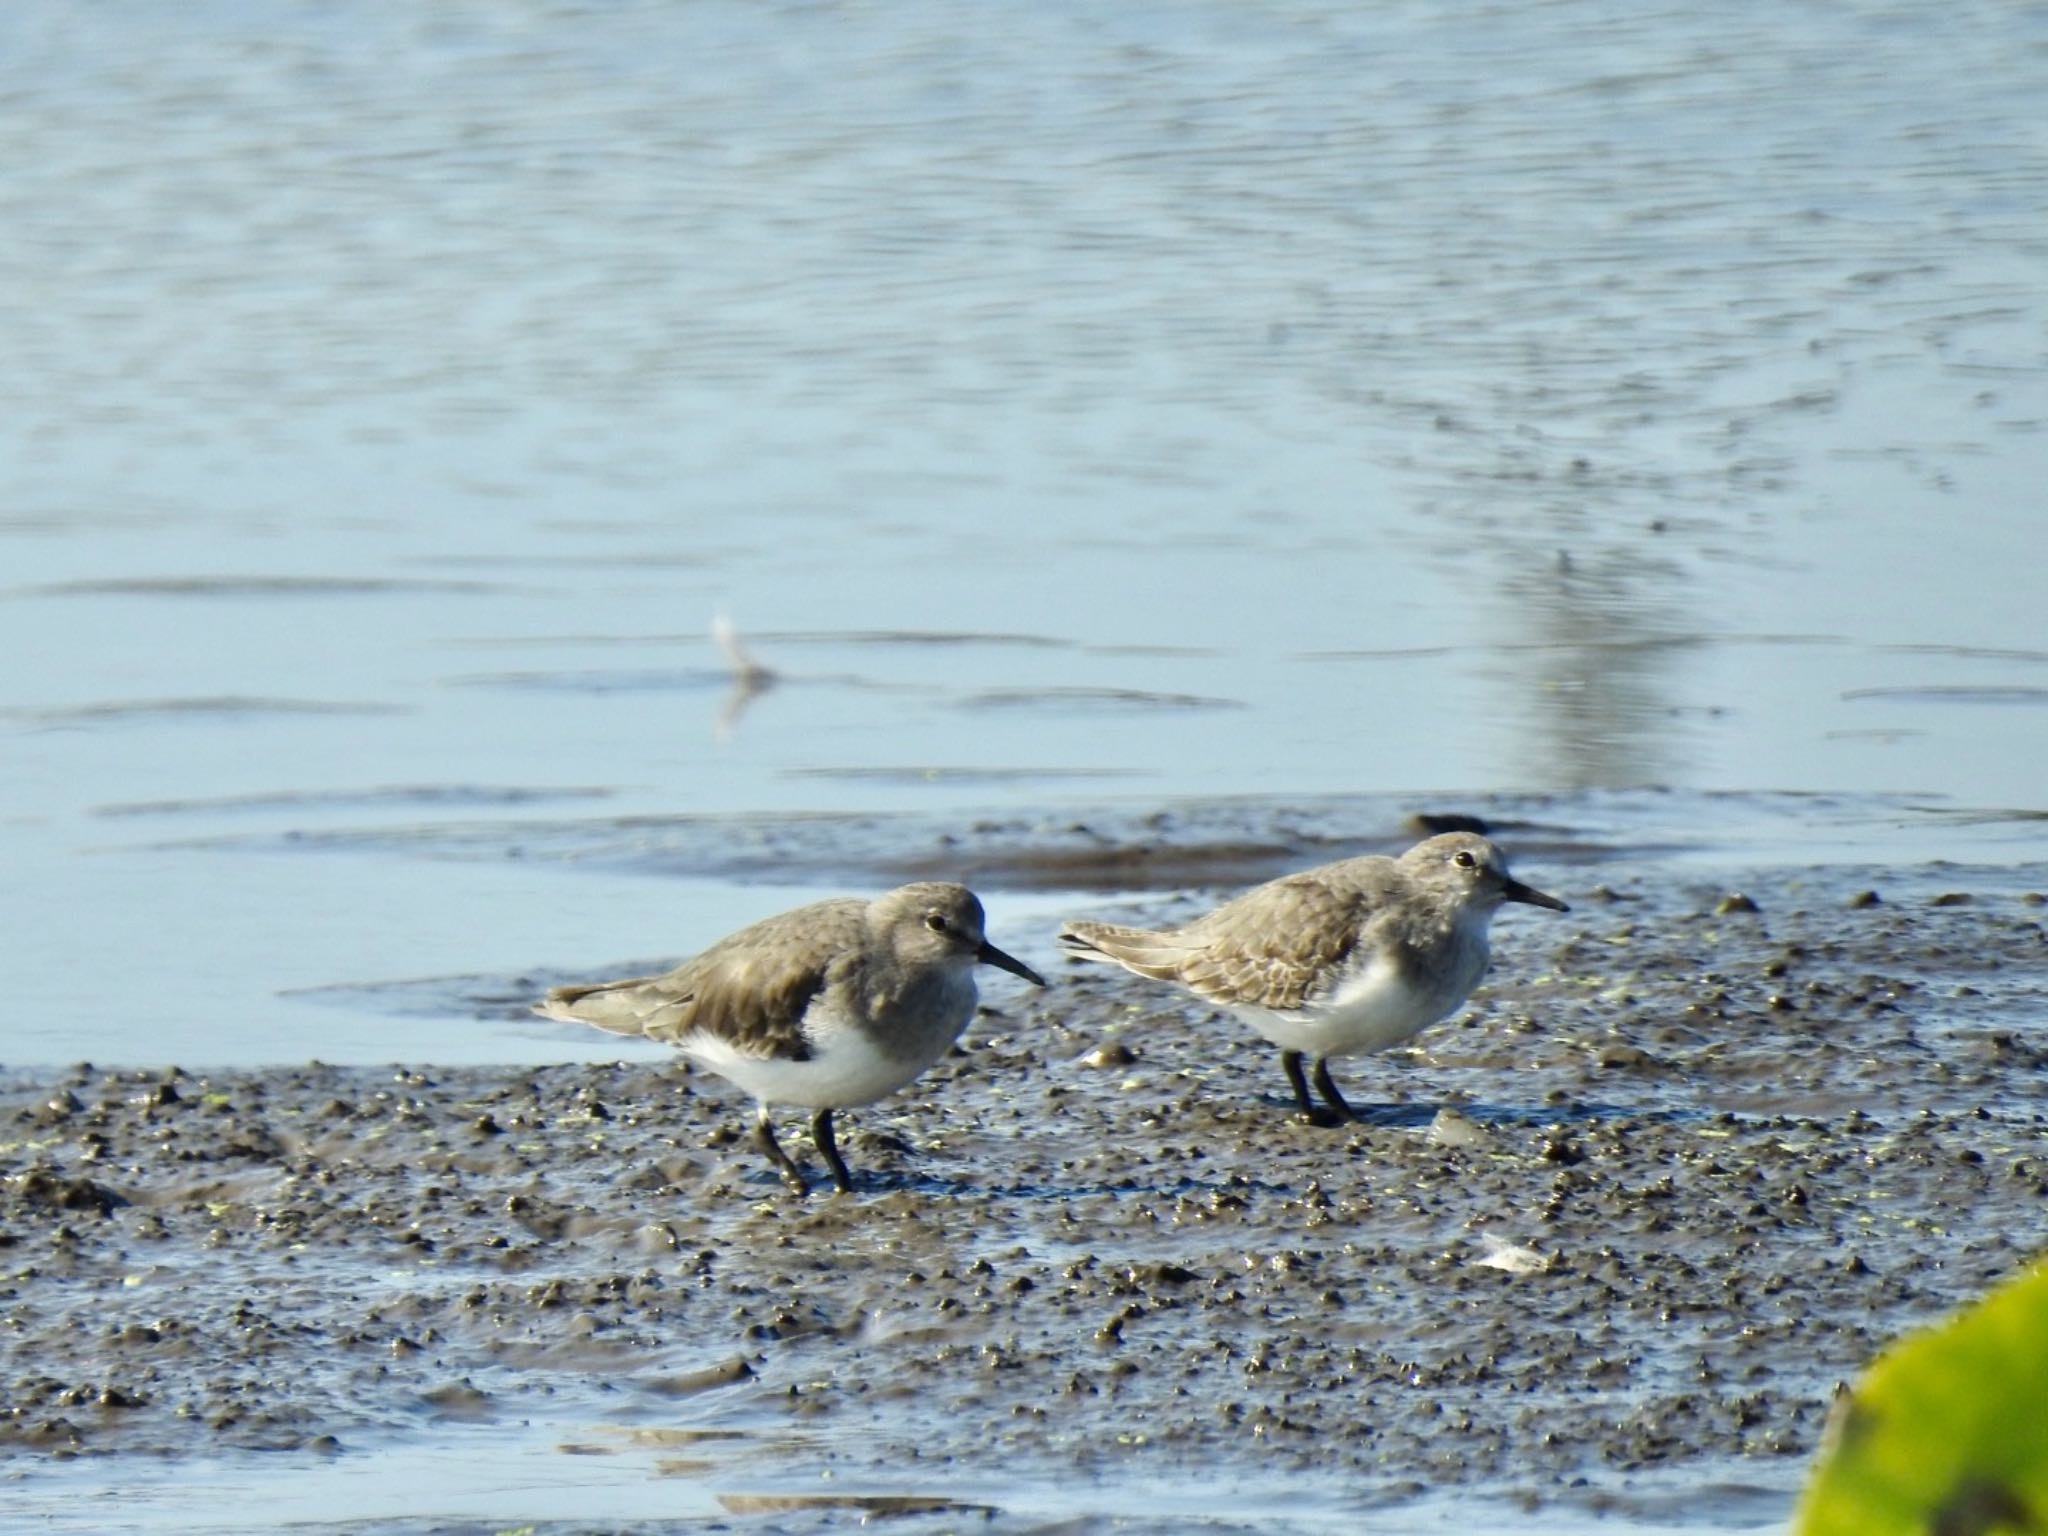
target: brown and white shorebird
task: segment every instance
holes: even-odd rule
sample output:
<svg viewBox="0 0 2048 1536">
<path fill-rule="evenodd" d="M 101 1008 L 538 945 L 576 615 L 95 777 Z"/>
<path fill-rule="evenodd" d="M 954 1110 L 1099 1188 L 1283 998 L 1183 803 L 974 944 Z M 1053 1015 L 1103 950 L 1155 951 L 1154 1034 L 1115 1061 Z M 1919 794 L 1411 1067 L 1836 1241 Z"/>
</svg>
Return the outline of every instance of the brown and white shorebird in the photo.
<svg viewBox="0 0 2048 1536">
<path fill-rule="evenodd" d="M 1405 1041 L 1462 1006 L 1489 966 L 1489 927 L 1496 910 L 1509 901 L 1567 912 L 1566 903 L 1515 880 L 1499 847 L 1480 835 L 1456 831 L 1429 838 L 1397 858 L 1370 855 L 1336 862 L 1271 881 L 1180 927 L 1156 931 L 1088 921 L 1068 921 L 1060 935 L 1070 954 L 1113 962 L 1141 976 L 1176 983 L 1204 1001 L 1230 1011 L 1282 1050 L 1282 1064 L 1304 1117 L 1327 1125 L 1353 1117 L 1329 1073 L 1328 1058 L 1380 1051 Z M 1303 1055 L 1314 1057 L 1314 1081 L 1328 1112 L 1318 1113 L 1303 1075 Z"/>
<path fill-rule="evenodd" d="M 734 1083 L 757 1100 L 755 1139 L 796 1194 L 807 1194 L 808 1181 L 776 1140 L 770 1117 L 775 1104 L 810 1108 L 813 1138 L 842 1193 L 853 1187 L 834 1135 L 833 1110 L 870 1104 L 908 1085 L 949 1050 L 970 1021 L 977 1004 L 976 965 L 992 964 L 1043 987 L 1039 974 L 986 941 L 982 903 L 961 885 L 923 881 L 869 899 L 839 898 L 798 908 L 743 928 L 665 975 L 552 989 L 534 1011 L 545 1016 L 672 1044 L 694 1063 Z"/>
</svg>

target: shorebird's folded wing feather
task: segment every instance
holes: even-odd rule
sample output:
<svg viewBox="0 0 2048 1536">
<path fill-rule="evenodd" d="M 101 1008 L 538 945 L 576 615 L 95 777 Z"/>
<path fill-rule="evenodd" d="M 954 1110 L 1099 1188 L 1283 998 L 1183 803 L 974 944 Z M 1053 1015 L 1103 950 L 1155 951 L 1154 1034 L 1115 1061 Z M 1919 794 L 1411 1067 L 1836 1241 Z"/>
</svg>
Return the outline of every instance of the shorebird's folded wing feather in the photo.
<svg viewBox="0 0 2048 1536">
<path fill-rule="evenodd" d="M 533 1011 L 551 1019 L 586 1024 L 619 1035 L 646 1035 L 651 1022 L 690 1001 L 663 990 L 667 977 L 642 977 L 602 983 L 564 986 L 551 989 Z"/>
<path fill-rule="evenodd" d="M 809 1055 L 802 1021 L 812 1002 L 828 981 L 828 967 L 850 950 L 849 928 L 858 930 L 864 903 L 833 900 L 772 917 L 730 936 L 674 970 L 661 976 L 553 989 L 536 1011 L 553 1018 L 585 1023 L 616 1034 L 639 1035 L 672 1045 L 699 1031 L 710 1032 L 744 1054 L 803 1060 Z"/>
<path fill-rule="evenodd" d="M 820 955 L 813 964 L 764 966 L 758 957 L 737 956 L 707 970 L 697 978 L 691 1006 L 686 1013 L 649 1028 L 649 1035 L 673 1044 L 698 1031 L 714 1036 L 743 1055 L 802 1061 L 811 1054 L 803 1026 L 806 1012 L 827 983 L 829 955 Z"/>
<path fill-rule="evenodd" d="M 1157 931 L 1106 923 L 1076 920 L 1065 923 L 1059 936 L 1067 953 L 1093 960 L 1107 960 L 1143 976 L 1159 980 L 1178 980 L 1189 949 L 1174 930 Z"/>
<path fill-rule="evenodd" d="M 1358 942 L 1357 894 L 1308 872 L 1257 888 L 1255 902 L 1239 898 L 1190 926 L 1187 937 L 1201 942 L 1183 964 L 1179 979 L 1198 995 L 1221 1005 L 1286 1010 L 1300 1008 L 1318 986 L 1324 984 Z"/>
</svg>

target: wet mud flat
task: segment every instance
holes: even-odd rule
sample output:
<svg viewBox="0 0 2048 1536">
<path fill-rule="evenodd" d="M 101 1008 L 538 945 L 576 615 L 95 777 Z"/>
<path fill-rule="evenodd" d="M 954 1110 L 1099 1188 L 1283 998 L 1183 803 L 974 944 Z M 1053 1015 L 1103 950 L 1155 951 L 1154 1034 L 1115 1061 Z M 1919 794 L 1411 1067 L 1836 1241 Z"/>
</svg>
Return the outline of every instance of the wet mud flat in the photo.
<svg viewBox="0 0 2048 1536">
<path fill-rule="evenodd" d="M 1327 1130 L 1294 1119 L 1275 1052 L 1230 1021 L 1125 975 L 1074 965 L 1043 995 L 1004 990 L 952 1056 L 904 1095 L 841 1120 L 858 1193 L 790 1199 L 745 1137 L 748 1108 L 719 1081 L 656 1064 L 475 1070 L 51 1071 L 0 1080 L 0 1476 L 29 1485 L 62 1457 L 122 1468 L 267 1450 L 266 1464 L 320 1465 L 478 1426 L 542 1431 L 559 1458 L 652 1448 L 655 1473 L 706 1496 L 730 1523 L 892 1515 L 904 1528 L 1025 1523 L 1005 1489 L 1058 1485 L 1075 1511 L 1102 1492 L 1226 1485 L 1264 1493 L 1246 1528 L 1311 1505 L 1350 1517 L 1453 1490 L 1540 1507 L 1642 1514 L 1632 1489 L 1733 1484 L 1767 1491 L 1765 1515 L 1780 1514 L 1819 1442 L 1833 1393 L 1885 1343 L 2013 1273 L 2048 1234 L 2046 871 L 1924 871 L 1895 892 L 1857 871 L 1651 872 L 1592 888 L 1528 867 L 1575 902 L 1571 915 L 1510 912 L 1495 928 L 1495 968 L 1471 1008 L 1401 1052 L 1337 1065 L 1361 1121 Z M 1166 920 L 1193 908 L 1185 897 L 1119 911 Z M 817 1167 L 793 1116 L 784 1143 Z"/>
</svg>

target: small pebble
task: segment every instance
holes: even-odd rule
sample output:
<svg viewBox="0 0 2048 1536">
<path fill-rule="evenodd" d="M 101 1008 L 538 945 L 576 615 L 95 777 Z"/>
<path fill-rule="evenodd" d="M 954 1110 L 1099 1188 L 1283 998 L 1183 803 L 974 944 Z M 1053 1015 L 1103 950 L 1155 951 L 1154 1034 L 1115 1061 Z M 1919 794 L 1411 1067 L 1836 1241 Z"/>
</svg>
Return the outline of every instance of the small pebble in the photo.
<svg viewBox="0 0 2048 1536">
<path fill-rule="evenodd" d="M 1094 1069 L 1111 1069 L 1127 1067 L 1136 1063 L 1139 1058 L 1136 1052 L 1122 1041 L 1108 1041 L 1081 1056 L 1078 1060 L 1079 1065 Z"/>
<path fill-rule="evenodd" d="M 1453 1108 L 1446 1107 L 1439 1110 L 1428 1128 L 1427 1139 L 1432 1144 L 1448 1148 L 1484 1147 L 1494 1139 L 1492 1133 L 1465 1114 Z"/>
</svg>

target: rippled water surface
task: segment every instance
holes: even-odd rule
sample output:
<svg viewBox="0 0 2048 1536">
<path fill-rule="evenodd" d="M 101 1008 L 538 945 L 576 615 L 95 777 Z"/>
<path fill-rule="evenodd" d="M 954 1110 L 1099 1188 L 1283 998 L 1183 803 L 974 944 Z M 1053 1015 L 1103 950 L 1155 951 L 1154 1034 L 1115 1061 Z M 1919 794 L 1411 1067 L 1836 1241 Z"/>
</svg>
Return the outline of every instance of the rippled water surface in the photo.
<svg viewBox="0 0 2048 1536">
<path fill-rule="evenodd" d="M 527 818 L 585 818 L 600 838 L 638 816 L 899 810 L 934 818 L 1151 808 L 1191 797 L 1385 796 L 1358 836 L 1390 837 L 1399 811 L 1510 790 L 1570 796 L 1619 787 L 1905 795 L 1943 810 L 2036 808 L 2048 726 L 2048 634 L 2040 624 L 2048 354 L 2040 287 L 2048 181 L 2036 101 L 2048 30 L 2032 7 L 1901 4 L 1818 10 L 1546 6 L 906 8 L 312 4 L 257 12 L 221 5 L 15 5 L 0 20 L 0 405 L 0 633 L 12 662 L 0 701 L 19 1056 L 206 1059 L 577 1050 L 547 1037 L 426 1036 L 274 1003 L 278 991 L 368 978 L 681 950 L 792 895 L 559 877 L 517 863 Z M 235 852 L 378 828 L 372 862 L 236 857 Z M 431 863 L 451 822 L 494 829 L 496 863 Z M 749 696 L 710 631 L 723 613 L 774 685 Z"/>
</svg>

